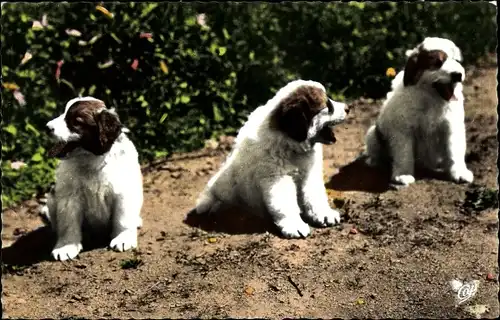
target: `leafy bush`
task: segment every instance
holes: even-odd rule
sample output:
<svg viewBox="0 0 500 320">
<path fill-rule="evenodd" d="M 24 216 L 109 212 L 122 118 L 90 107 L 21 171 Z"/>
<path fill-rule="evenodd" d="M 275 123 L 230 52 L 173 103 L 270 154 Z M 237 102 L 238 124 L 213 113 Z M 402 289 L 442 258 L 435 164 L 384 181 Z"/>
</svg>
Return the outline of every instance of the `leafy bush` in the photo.
<svg viewBox="0 0 500 320">
<path fill-rule="evenodd" d="M 380 97 L 386 93 L 390 80 L 384 73 L 389 66 L 397 68 L 404 63 L 404 52 L 429 35 L 448 37 L 456 42 L 463 50 L 467 63 L 496 48 L 496 8 L 487 3 L 278 3 L 107 3 L 101 6 L 91 3 L 27 3 L 5 4 L 2 9 L 2 106 L 3 206 L 9 206 L 43 191 L 53 179 L 53 170 L 57 161 L 46 158 L 45 149 L 51 143 L 43 130 L 46 122 L 62 111 L 66 102 L 77 95 L 92 95 L 104 100 L 109 107 L 116 107 L 122 120 L 132 130 L 131 137 L 138 147 L 142 161 L 169 155 L 172 151 L 188 151 L 202 146 L 205 139 L 224 134 L 234 134 L 250 111 L 271 97 L 277 89 L 293 78 L 301 77 L 321 81 L 335 98 L 362 96 Z M 16 169 L 20 162 L 27 165 Z"/>
</svg>

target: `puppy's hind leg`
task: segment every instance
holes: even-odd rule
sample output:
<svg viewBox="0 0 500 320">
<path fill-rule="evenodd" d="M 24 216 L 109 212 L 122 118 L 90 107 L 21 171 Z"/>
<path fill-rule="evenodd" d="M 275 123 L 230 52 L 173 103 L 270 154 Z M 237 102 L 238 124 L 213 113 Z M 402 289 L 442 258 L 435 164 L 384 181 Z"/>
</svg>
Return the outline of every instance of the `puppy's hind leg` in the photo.
<svg viewBox="0 0 500 320">
<path fill-rule="evenodd" d="M 192 213 L 197 214 L 211 214 L 220 210 L 222 206 L 222 202 L 213 195 L 211 191 L 207 187 L 201 194 L 197 200 L 196 206 Z"/>
<path fill-rule="evenodd" d="M 46 194 L 47 198 L 47 201 L 45 205 L 40 206 L 39 212 L 38 214 L 42 221 L 46 226 L 51 226 L 51 214 L 55 215 L 56 210 L 57 210 L 54 192 L 55 187 L 52 187 L 50 191 Z"/>
<path fill-rule="evenodd" d="M 372 125 L 368 130 L 365 137 L 365 150 L 360 156 L 368 166 L 374 167 L 380 164 L 380 159 L 384 157 L 382 155 L 383 149 L 377 131 L 376 125 Z"/>
<path fill-rule="evenodd" d="M 310 228 L 308 224 L 303 221 L 300 215 L 301 211 L 297 199 L 297 189 L 293 178 L 289 176 L 284 176 L 262 180 L 260 186 L 263 194 L 263 198 L 265 205 L 275 224 L 278 228 L 283 236 L 287 238 L 306 238 L 310 233 Z"/>
<path fill-rule="evenodd" d="M 391 183 L 393 187 L 403 186 L 407 186 L 410 184 L 415 182 L 414 173 L 414 165 L 415 161 L 414 156 L 414 142 L 411 136 L 406 135 L 403 133 L 398 133 L 389 138 L 389 145 L 392 161 Z"/>
</svg>

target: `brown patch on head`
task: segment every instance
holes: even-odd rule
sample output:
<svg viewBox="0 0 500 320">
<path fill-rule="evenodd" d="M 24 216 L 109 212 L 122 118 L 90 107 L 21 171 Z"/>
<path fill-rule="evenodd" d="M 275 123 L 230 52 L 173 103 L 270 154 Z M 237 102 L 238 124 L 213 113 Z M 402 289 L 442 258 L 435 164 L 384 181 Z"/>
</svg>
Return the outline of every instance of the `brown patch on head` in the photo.
<svg viewBox="0 0 500 320">
<path fill-rule="evenodd" d="M 440 68 L 448 57 L 444 51 L 438 50 L 431 50 L 429 51 L 421 49 L 419 52 L 414 54 L 410 56 L 406 64 L 404 74 L 404 78 L 403 80 L 404 86 L 415 85 L 418 81 L 422 75 L 425 70 L 436 70 Z"/>
<path fill-rule="evenodd" d="M 308 130 L 311 124 L 312 118 L 324 108 L 326 108 L 328 99 L 325 92 L 321 88 L 304 85 L 299 87 L 292 93 L 289 96 L 282 100 L 272 116 L 272 125 L 286 134 L 293 139 L 300 142 L 306 140 Z"/>
<path fill-rule="evenodd" d="M 65 121 L 68 128 L 71 132 L 78 133 L 81 138 L 77 141 L 72 141 L 58 144 L 49 151 L 49 155 L 57 157 L 63 157 L 69 152 L 80 146 L 96 155 L 101 155 L 109 151 L 112 145 L 121 133 L 122 125 L 117 115 L 107 110 L 104 102 L 97 100 L 91 101 L 79 101 L 74 103 L 68 110 L 65 117 Z"/>
</svg>

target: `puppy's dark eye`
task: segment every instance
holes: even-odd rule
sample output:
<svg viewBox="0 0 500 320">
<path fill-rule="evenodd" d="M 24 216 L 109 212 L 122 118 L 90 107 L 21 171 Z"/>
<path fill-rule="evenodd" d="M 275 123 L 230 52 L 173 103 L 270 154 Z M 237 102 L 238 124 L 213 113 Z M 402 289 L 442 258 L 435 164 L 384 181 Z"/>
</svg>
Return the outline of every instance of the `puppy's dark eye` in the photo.
<svg viewBox="0 0 500 320">
<path fill-rule="evenodd" d="M 437 59 L 435 63 L 436 67 L 437 68 L 441 68 L 444 63 L 445 62 L 439 59 Z"/>
<path fill-rule="evenodd" d="M 332 103 L 330 99 L 328 97 L 327 99 L 327 105 L 328 111 L 329 113 L 333 113 L 334 112 L 334 108 Z"/>
</svg>

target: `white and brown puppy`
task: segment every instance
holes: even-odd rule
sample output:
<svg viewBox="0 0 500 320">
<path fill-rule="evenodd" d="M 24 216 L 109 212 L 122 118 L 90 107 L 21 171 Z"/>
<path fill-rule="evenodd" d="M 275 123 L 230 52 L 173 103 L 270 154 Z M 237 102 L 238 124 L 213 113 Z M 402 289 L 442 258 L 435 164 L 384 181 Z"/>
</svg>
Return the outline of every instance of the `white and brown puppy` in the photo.
<svg viewBox="0 0 500 320">
<path fill-rule="evenodd" d="M 405 54 L 407 58 L 413 57 L 420 52 L 424 47 L 426 51 L 435 50 L 439 50 L 443 51 L 447 54 L 449 58 L 453 59 L 461 63 L 463 58 L 462 55 L 461 50 L 457 47 L 455 43 L 448 39 L 436 37 L 426 37 L 423 41 L 414 48 L 409 50 L 407 50 Z M 388 93 L 386 98 L 388 99 L 392 96 L 393 92 L 400 90 L 404 85 L 404 70 L 401 70 L 391 82 L 391 91 Z"/>
<path fill-rule="evenodd" d="M 301 213 L 308 222 L 322 227 L 334 225 L 340 221 L 339 212 L 330 208 L 323 179 L 323 144 L 330 144 L 336 142 L 332 127 L 345 119 L 348 108 L 345 104 L 329 99 L 322 84 L 313 81 L 297 80 L 289 83 L 278 91 L 274 97 L 251 113 L 248 120 L 240 130 L 233 149 L 219 171 L 211 178 L 198 200 L 195 212 L 199 214 L 213 212 L 227 206 L 241 205 L 257 213 L 268 212 L 283 236 L 288 238 L 307 237 L 310 233 L 310 226 L 302 220 Z"/>
<path fill-rule="evenodd" d="M 414 182 L 414 169 L 415 165 L 434 171 L 447 173 L 452 180 L 458 182 L 473 182 L 473 174 L 466 166 L 465 160 L 466 146 L 466 134 L 464 120 L 464 99 L 462 91 L 465 72 L 460 62 L 462 57 L 459 48 L 448 39 L 429 37 L 413 50 L 409 52 L 409 57 L 403 73 L 398 74 L 392 85 L 393 89 L 384 104 L 375 125 L 371 126 L 366 135 L 366 149 L 364 153 L 366 163 L 373 166 L 385 161 L 391 163 L 391 181 L 394 186 L 406 186 Z"/>
<path fill-rule="evenodd" d="M 90 97 L 81 97 L 69 100 L 63 114 L 47 123 L 47 127 L 58 142 L 49 152 L 49 155 L 61 159 L 56 170 L 56 179 L 55 186 L 48 196 L 47 205 L 42 208 L 41 212 L 46 218 L 57 235 L 57 241 L 51 255 L 57 260 L 74 259 L 82 249 L 82 233 L 87 232 L 111 232 L 110 248 L 121 251 L 137 247 L 137 228 L 143 224 L 140 215 L 143 202 L 142 176 L 136 148 L 126 135 L 127 129 L 123 127 L 115 110 L 106 108 L 103 101 Z"/>
</svg>

